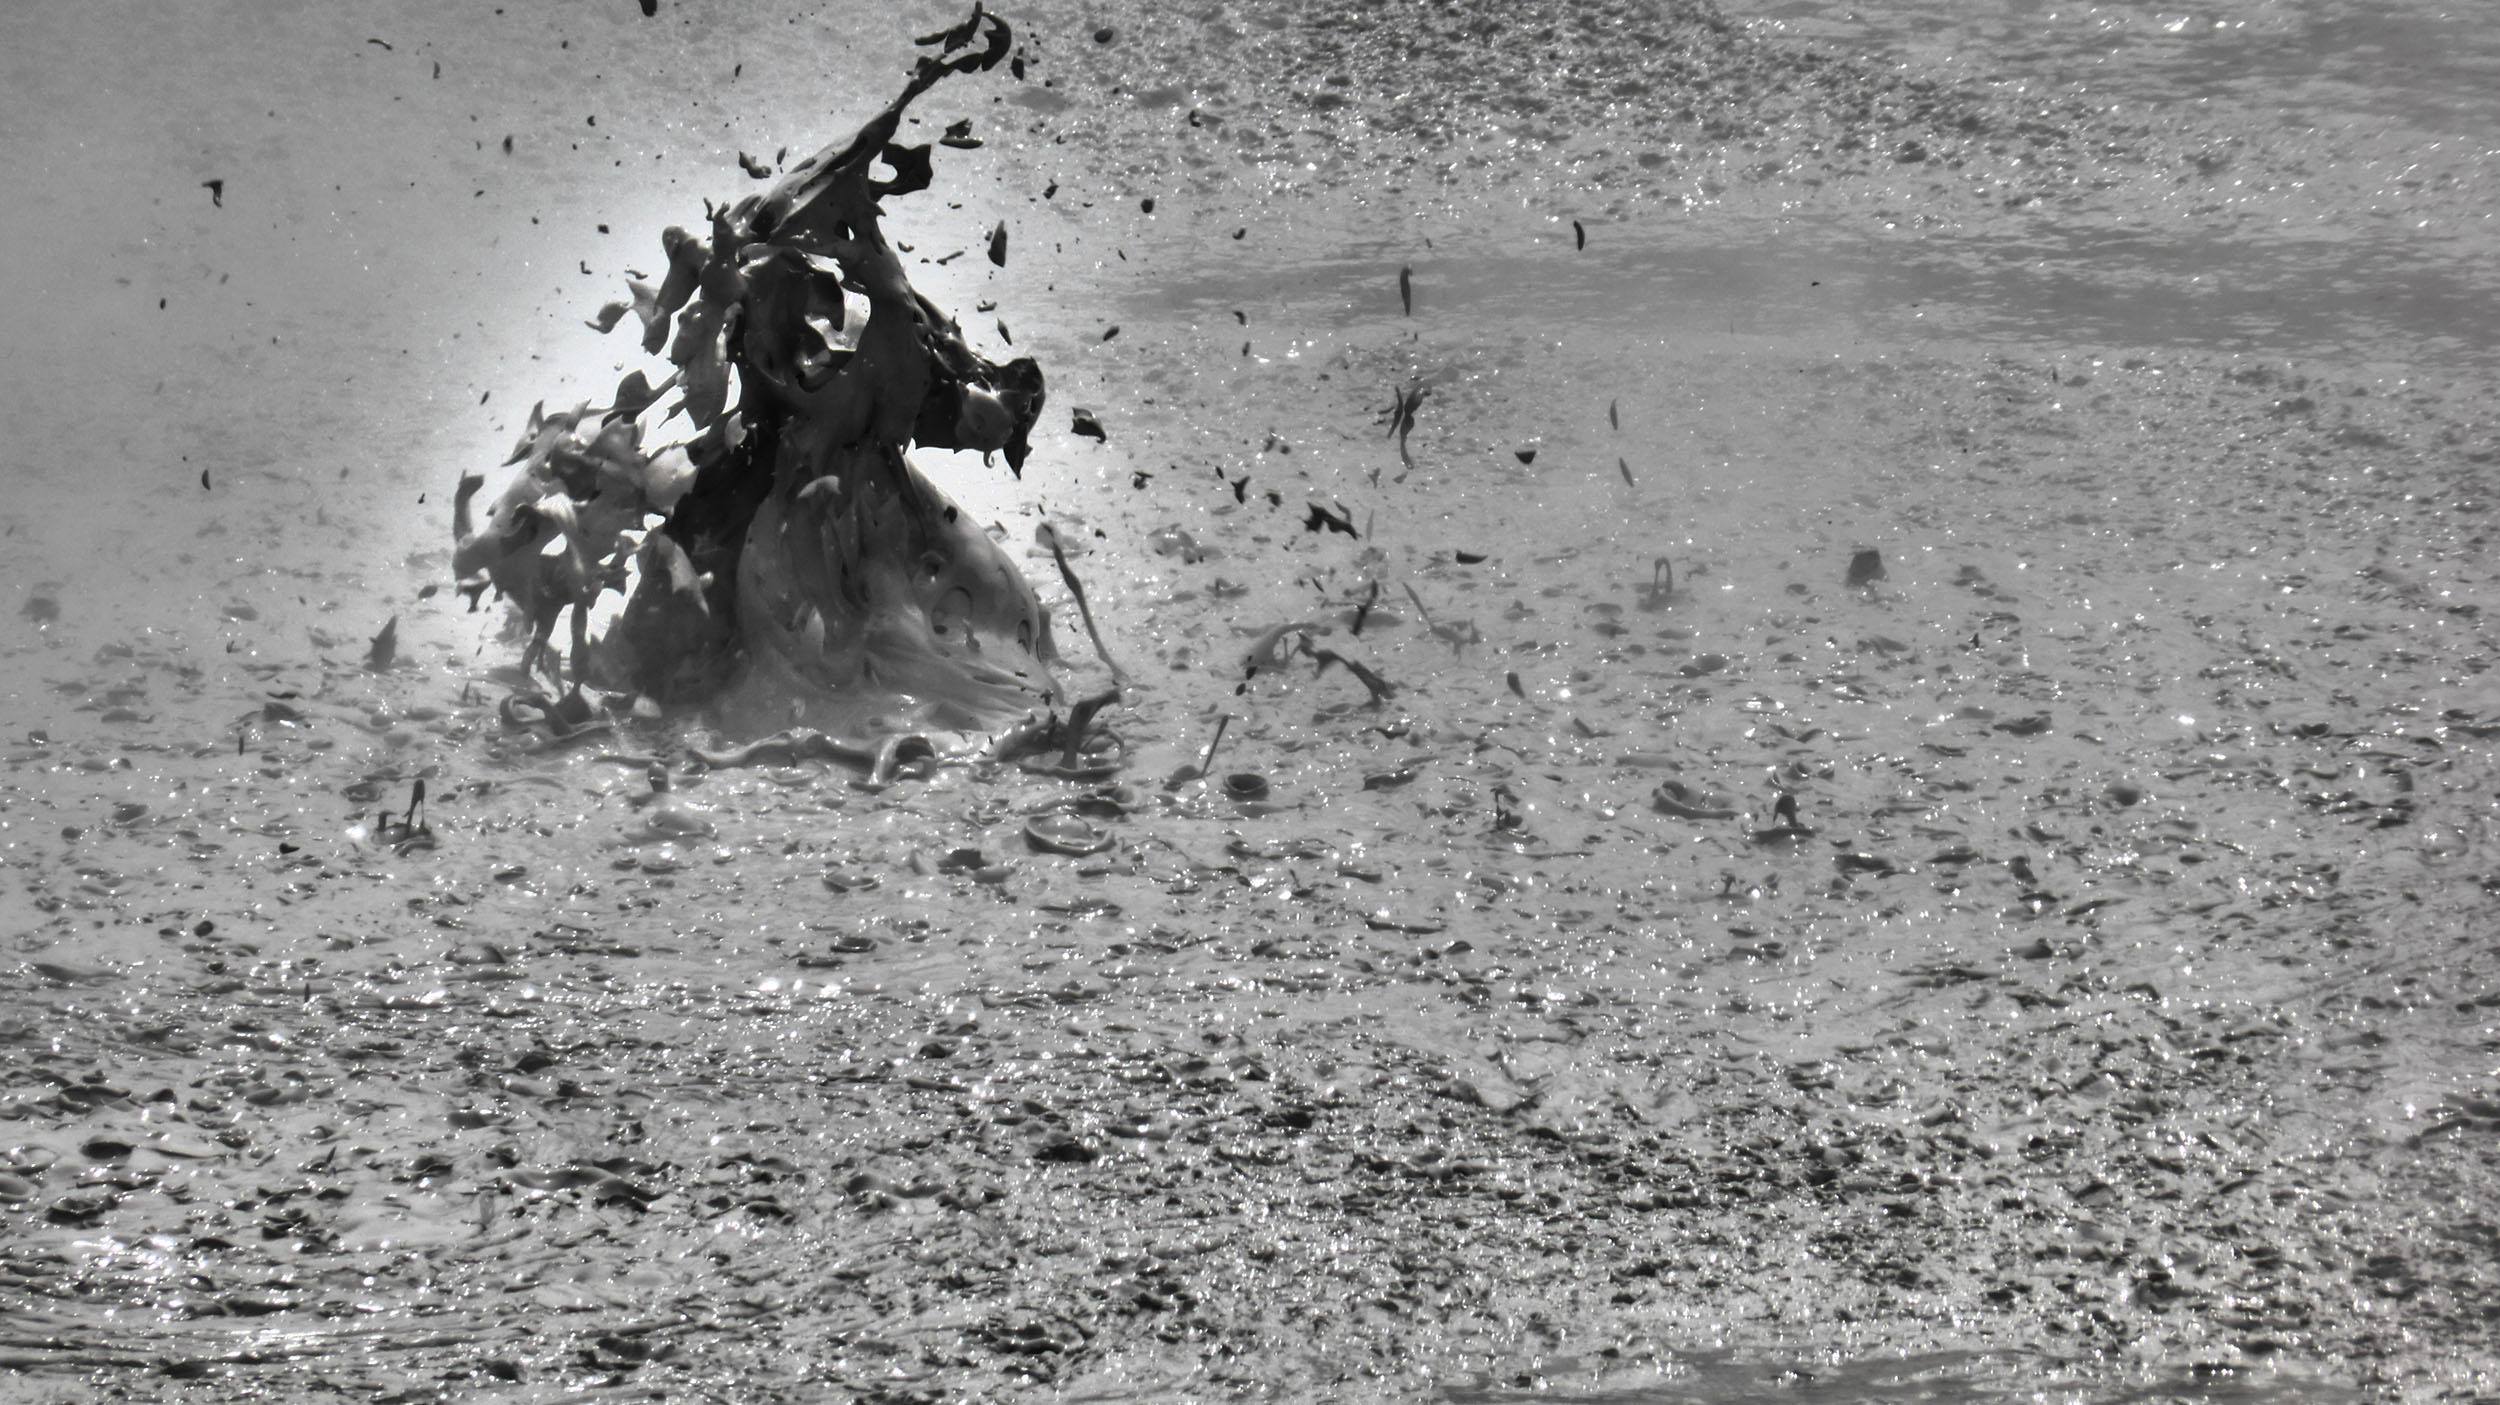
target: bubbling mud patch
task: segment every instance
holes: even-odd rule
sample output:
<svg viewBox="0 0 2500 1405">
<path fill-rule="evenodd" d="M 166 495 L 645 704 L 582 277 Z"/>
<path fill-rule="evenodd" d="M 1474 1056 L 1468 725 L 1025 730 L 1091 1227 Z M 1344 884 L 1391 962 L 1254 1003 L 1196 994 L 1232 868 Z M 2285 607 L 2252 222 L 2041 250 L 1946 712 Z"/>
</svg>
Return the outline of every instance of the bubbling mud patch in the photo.
<svg viewBox="0 0 2500 1405">
<path fill-rule="evenodd" d="M 1246 300 L 1191 360 L 1182 319 L 1132 311 L 1098 404 L 1143 404 L 1161 377 L 1209 380 L 1210 450 L 1105 503 L 1097 581 L 1131 665 L 1162 671 L 1136 730 L 1176 740 L 1135 789 L 956 771 L 864 800 L 792 745 L 733 772 L 613 766 L 624 727 L 555 756 L 513 755 L 411 613 L 398 668 L 357 667 L 375 625 L 236 668 L 162 633 L 32 665 L 65 699 L 50 742 L 10 747 L 11 857 L 47 906 L 1 1026 L 17 1076 L 0 1100 L 0 1287 L 30 1390 L 123 1389 L 242 1401 L 308 1378 L 361 1394 L 765 1395 L 821 1390 L 887 1400 L 1078 1395 L 1453 1399 L 1929 1395 L 2352 1400 L 2291 1363 L 2421 1396 L 2489 1369 L 2493 1105 L 2486 870 L 2494 713 L 2482 481 L 2492 399 L 2131 351 L 2054 327 L 2003 359 L 1844 354 L 1797 334 L 1640 356 L 1629 331 L 1479 315 L 1419 256 L 1413 343 L 1387 252 L 1359 327 Z M 442 844 L 403 853 L 323 820 L 405 797 L 428 778 Z M 1395 442 L 1370 417 L 1416 376 L 1481 365 L 1423 400 L 1406 511 Z M 1269 352 L 1318 323 L 1348 348 L 1219 376 L 1242 335 Z M 289 610 L 274 587 L 234 601 L 227 638 L 271 639 Z M 1370 657 L 1402 687 L 1386 707 L 1298 644 Z M 1312 486 L 1366 533 L 1302 532 L 1301 464 L 1337 464 Z M 1886 581 L 1846 585 L 1861 546 L 1884 552 Z M 1591 263 L 1624 240 L 1593 223 Z"/>
</svg>

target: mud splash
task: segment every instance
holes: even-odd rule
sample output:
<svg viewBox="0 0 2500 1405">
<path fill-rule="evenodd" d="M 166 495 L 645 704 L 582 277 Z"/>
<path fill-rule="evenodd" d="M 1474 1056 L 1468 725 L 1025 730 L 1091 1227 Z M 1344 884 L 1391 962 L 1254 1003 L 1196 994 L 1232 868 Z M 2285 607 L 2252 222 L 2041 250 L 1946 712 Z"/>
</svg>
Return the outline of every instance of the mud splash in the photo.
<svg viewBox="0 0 2500 1405">
<path fill-rule="evenodd" d="M 955 323 L 915 290 L 881 228 L 884 202 L 931 185 L 931 147 L 896 142 L 909 105 L 946 77 L 998 68 L 1015 44 L 1009 25 L 976 4 L 968 20 L 919 41 L 939 51 L 921 59 L 903 92 L 851 137 L 799 162 L 767 193 L 709 212 L 709 240 L 672 226 L 663 237 L 667 276 L 601 309 L 592 326 L 605 333 L 633 314 L 647 354 L 665 351 L 674 370 L 656 387 L 640 369 L 621 379 L 609 407 L 530 417 L 513 478 L 482 516 L 470 507 L 484 480 L 464 476 L 454 502 L 454 571 L 471 600 L 492 588 L 507 598 L 531 638 L 522 673 L 546 664 L 560 689 L 567 681 L 549 642 L 558 618 L 570 616 L 572 696 L 587 682 L 659 702 L 706 702 L 729 692 L 728 717 L 856 727 L 867 720 L 958 733 L 1030 732 L 1059 701 L 1049 620 L 1029 585 L 996 543 L 903 458 L 906 445 L 1001 454 L 1020 476 L 1045 395 L 1040 369 L 1029 356 L 995 364 L 966 346 Z M 646 451 L 643 431 L 681 414 L 693 437 Z M 593 635 L 592 612 L 611 593 L 625 597 L 607 630 Z M 946 144 L 978 146 L 961 123 Z M 991 260 L 1005 264 L 1003 233 Z"/>
</svg>

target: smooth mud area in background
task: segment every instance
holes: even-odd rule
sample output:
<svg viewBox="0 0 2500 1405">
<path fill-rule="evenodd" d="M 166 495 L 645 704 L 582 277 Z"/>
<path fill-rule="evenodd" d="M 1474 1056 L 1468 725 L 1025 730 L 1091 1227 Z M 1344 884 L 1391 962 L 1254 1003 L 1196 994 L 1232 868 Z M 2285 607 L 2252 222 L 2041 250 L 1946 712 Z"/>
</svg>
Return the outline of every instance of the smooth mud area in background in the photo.
<svg viewBox="0 0 2500 1405">
<path fill-rule="evenodd" d="M 2500 1392 L 2500 809 L 2495 809 L 2493 125 L 2500 29 L 2430 5 L 1880 5 L 1016 6 L 1027 71 L 949 83 L 911 139 L 974 123 L 894 222 L 914 279 L 988 356 L 1036 355 L 1051 402 L 1021 482 L 964 454 L 916 457 L 1024 562 L 1057 619 L 1077 694 L 1104 681 L 1035 529 L 1054 524 L 1129 675 L 1116 783 L 964 765 L 873 793 L 827 761 L 707 770 L 701 715 L 545 748 L 497 716 L 518 646 L 447 588 L 453 482 L 502 460 L 536 398 L 596 400 L 634 360 L 583 325 L 702 203 L 758 189 L 738 167 L 854 129 L 952 9 L 597 5 L 22 6 L 0 19 L 10 469 L 0 670 L 0 1394 L 19 1400 L 2469 1400 Z M 1292 651 L 1296 637 L 1373 669 L 1392 696 Z M 428 843 L 387 824 L 426 782 Z M 1170 784 L 1229 716 L 1211 776 Z M 1389 409 L 1424 386 L 1402 461 Z"/>
</svg>

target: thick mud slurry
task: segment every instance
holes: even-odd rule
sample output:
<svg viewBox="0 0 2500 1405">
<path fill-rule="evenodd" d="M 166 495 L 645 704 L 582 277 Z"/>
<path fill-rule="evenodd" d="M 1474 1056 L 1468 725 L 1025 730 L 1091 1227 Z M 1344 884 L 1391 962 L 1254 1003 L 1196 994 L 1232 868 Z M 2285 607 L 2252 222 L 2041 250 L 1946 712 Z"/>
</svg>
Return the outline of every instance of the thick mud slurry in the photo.
<svg viewBox="0 0 2500 1405">
<path fill-rule="evenodd" d="M 563 730 L 506 701 L 520 647 L 450 590 L 453 485 L 502 458 L 538 395 L 597 403 L 634 360 L 581 326 L 692 203 L 765 189 L 738 172 L 858 127 L 952 6 L 885 16 L 618 3 L 562 10 L 44 8 L 0 20 L 0 105 L 32 114 L 7 162 L 22 307 L 12 434 L 0 903 L 0 1394 L 14 1400 L 2468 1400 L 2500 1393 L 2500 688 L 2494 685 L 2493 33 L 2425 5 L 2245 4 L 2209 13 L 1957 4 L 1016 7 L 1019 66 L 929 93 L 912 142 L 972 122 L 888 237 L 984 357 L 1036 356 L 1053 389 L 1021 483 L 964 455 L 918 456 L 1078 637 L 1047 522 L 1127 677 L 1120 773 L 890 756 L 877 789 L 841 747 L 698 760 L 753 737 L 698 713 Z M 1100 692 L 1109 669 L 1065 647 L 1068 696 Z"/>
</svg>

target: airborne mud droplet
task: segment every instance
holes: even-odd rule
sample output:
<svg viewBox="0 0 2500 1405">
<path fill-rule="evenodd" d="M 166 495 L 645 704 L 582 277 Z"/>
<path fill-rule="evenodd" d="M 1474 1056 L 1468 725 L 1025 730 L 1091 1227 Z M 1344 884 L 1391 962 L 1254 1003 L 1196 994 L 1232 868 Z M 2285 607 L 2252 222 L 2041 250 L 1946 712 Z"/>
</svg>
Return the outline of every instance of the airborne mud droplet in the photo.
<svg viewBox="0 0 2500 1405">
<path fill-rule="evenodd" d="M 1325 531 L 1354 537 L 1359 535 L 1350 514 L 1341 510 L 1335 511 L 1314 502 L 1309 504 L 1305 524 L 1306 530 L 1313 532 Z"/>
</svg>

